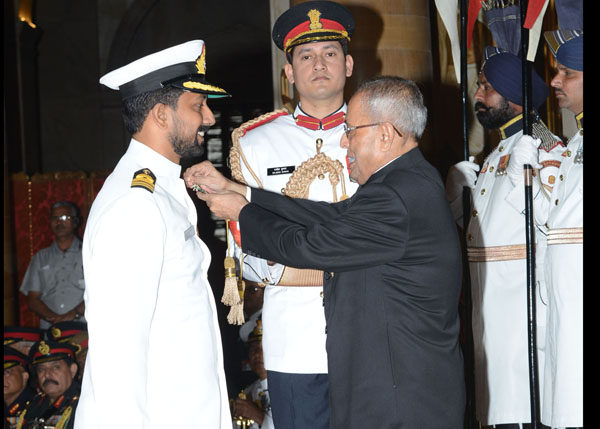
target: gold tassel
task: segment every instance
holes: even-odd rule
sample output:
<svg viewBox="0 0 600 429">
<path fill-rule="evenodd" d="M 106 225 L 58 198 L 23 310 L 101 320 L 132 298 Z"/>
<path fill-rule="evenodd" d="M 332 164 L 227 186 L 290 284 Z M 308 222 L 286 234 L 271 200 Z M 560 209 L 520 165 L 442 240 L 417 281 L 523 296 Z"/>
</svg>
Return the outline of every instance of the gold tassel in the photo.
<svg viewBox="0 0 600 429">
<path fill-rule="evenodd" d="M 238 283 L 236 274 L 235 265 L 235 260 L 231 256 L 226 257 L 224 262 L 225 274 L 225 282 L 223 295 L 221 301 L 224 304 L 228 306 L 239 304 L 240 300 L 237 284 Z"/>
<path fill-rule="evenodd" d="M 231 306 L 231 309 L 228 315 L 227 319 L 229 324 L 238 325 L 242 325 L 245 321 L 243 310 L 245 283 L 242 279 L 238 283 L 237 287 L 239 302 Z"/>
<path fill-rule="evenodd" d="M 238 290 L 238 282 L 236 274 L 235 259 L 231 256 L 227 256 L 224 261 L 225 275 L 225 279 L 224 290 L 221 302 L 229 307 L 237 304 L 240 302 L 240 298 Z M 224 222 L 226 226 L 227 248 L 228 253 L 231 247 L 229 240 L 230 231 L 229 230 L 228 221 Z"/>
</svg>

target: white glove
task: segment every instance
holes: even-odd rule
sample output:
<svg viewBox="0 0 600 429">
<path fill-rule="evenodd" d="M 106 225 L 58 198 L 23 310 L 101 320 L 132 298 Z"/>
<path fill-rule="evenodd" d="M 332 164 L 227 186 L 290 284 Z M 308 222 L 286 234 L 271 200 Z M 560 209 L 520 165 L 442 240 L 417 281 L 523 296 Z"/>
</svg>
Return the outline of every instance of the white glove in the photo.
<svg viewBox="0 0 600 429">
<path fill-rule="evenodd" d="M 541 143 L 541 139 L 536 139 L 528 135 L 523 135 L 516 143 L 513 148 L 507 169 L 507 174 L 513 185 L 518 186 L 522 185 L 524 181 L 523 165 L 528 164 L 537 169 L 541 168 L 542 166 L 539 162 L 538 148 Z"/>
<path fill-rule="evenodd" d="M 451 202 L 462 196 L 463 188 L 464 187 L 474 188 L 477 177 L 477 173 L 480 169 L 480 166 L 474 162 L 474 156 L 470 156 L 468 161 L 462 161 L 456 164 L 449 169 L 446 184 L 446 193 L 447 199 Z"/>
</svg>

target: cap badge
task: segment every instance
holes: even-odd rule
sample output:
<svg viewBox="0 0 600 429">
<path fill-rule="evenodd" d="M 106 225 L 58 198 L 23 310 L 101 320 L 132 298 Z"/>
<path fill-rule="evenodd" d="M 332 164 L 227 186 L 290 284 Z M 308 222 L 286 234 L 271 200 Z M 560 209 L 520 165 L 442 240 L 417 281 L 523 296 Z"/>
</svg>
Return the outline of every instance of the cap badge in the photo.
<svg viewBox="0 0 600 429">
<path fill-rule="evenodd" d="M 320 23 L 321 12 L 316 9 L 311 9 L 307 14 L 310 20 L 310 23 L 309 28 L 312 30 L 319 30 L 323 28 L 323 26 L 321 22 Z"/>
<path fill-rule="evenodd" d="M 206 68 L 205 51 L 204 46 L 201 54 L 196 61 L 196 67 L 199 75 L 200 74 L 205 75 L 206 73 Z"/>
<path fill-rule="evenodd" d="M 38 348 L 39 352 L 43 355 L 46 355 L 50 353 L 50 346 L 43 341 L 39 344 Z"/>
<path fill-rule="evenodd" d="M 54 326 L 51 330 L 52 336 L 55 338 L 60 338 L 61 336 L 61 330 L 59 328 L 55 327 Z"/>
</svg>

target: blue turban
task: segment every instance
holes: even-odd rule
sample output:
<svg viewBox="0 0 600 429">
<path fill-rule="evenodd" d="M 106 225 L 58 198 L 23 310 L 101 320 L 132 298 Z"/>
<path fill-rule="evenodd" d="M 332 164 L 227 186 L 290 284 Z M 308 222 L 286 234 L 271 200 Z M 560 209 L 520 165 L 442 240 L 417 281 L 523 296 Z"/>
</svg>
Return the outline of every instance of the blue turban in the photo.
<svg viewBox="0 0 600 429">
<path fill-rule="evenodd" d="M 546 32 L 544 34 L 548 45 L 559 63 L 571 69 L 579 71 L 583 71 L 583 32 L 574 30 L 558 30 Z"/>
<path fill-rule="evenodd" d="M 522 62 L 520 58 L 509 52 L 501 51 L 496 48 L 487 48 L 486 53 L 486 59 L 482 67 L 484 73 L 487 80 L 494 89 L 498 93 L 510 101 L 520 106 L 523 106 L 522 67 Z M 533 70 L 531 70 L 530 87 L 531 85 L 531 99 L 532 105 L 536 110 L 543 104 L 549 93 L 548 88 L 543 79 Z"/>
</svg>

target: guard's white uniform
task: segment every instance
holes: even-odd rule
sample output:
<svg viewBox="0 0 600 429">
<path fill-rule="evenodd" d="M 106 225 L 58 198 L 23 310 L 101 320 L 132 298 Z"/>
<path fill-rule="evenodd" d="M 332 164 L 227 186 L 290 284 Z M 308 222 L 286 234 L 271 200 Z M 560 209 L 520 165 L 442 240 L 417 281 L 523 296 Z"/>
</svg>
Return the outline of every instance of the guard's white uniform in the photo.
<svg viewBox="0 0 600 429">
<path fill-rule="evenodd" d="M 197 213 L 180 176 L 181 168 L 140 142 L 132 140 L 128 149 L 104 184 L 92 207 L 84 236 L 83 259 L 86 287 L 84 295 L 89 334 L 89 345 L 80 400 L 76 412 L 75 429 L 113 428 L 136 429 L 193 428 L 231 428 L 231 422 L 223 366 L 222 349 L 213 294 L 206 276 L 210 260 L 209 250 L 196 234 Z M 154 191 L 131 187 L 134 172 L 147 168 L 157 177 Z M 182 367 L 182 359 L 189 364 Z"/>
<path fill-rule="evenodd" d="M 263 349 L 266 370 L 297 374 L 327 374 L 326 335 L 326 326 L 323 307 L 322 287 L 290 287 L 274 286 L 279 282 L 284 267 L 277 265 L 269 267 L 267 261 L 244 254 L 243 277 L 266 285 L 262 315 L 263 325 Z M 342 163 L 346 194 L 351 197 L 359 185 L 350 182 L 346 165 L 346 150 L 339 147 L 343 129 L 341 124 L 328 130 L 313 130 L 297 125 L 294 118 L 303 113 L 298 106 L 293 115 L 284 115 L 248 131 L 239 141 L 244 157 L 261 183 L 257 182 L 244 163 L 241 163 L 243 177 L 250 186 L 277 192 L 284 190 L 293 170 L 317 154 L 316 144 L 318 139 L 323 140 L 320 152 Z M 332 186 L 327 177 L 315 179 L 310 188 L 308 199 L 333 202 Z M 343 197 L 340 183 L 336 189 L 337 199 Z M 236 245 L 236 257 L 241 257 L 241 251 Z M 346 111 L 346 104 L 339 110 Z"/>
<path fill-rule="evenodd" d="M 473 307 L 472 318 L 474 341 L 475 378 L 477 417 L 482 425 L 530 422 L 527 320 L 527 291 L 525 238 L 525 219 L 522 211 L 511 204 L 516 199 L 523 202 L 517 205 L 524 206 L 524 192 L 522 187 L 515 187 L 505 172 L 513 147 L 522 135 L 521 117 L 516 117 L 501 129 L 505 137 L 485 160 L 472 195 L 473 205 L 467 235 L 467 244 L 469 256 Z M 544 296 L 540 297 L 544 290 L 543 271 L 536 270 L 538 359 L 540 363 L 540 375 L 543 371 L 545 314 Z M 545 242 L 544 234 L 536 233 L 536 266 L 540 268 L 544 258 Z M 539 150 L 540 160 L 560 159 L 562 144 L 549 151 Z M 551 174 L 544 172 L 545 184 L 552 183 Z M 542 171 L 556 169 L 557 165 L 550 162 Z"/>
<path fill-rule="evenodd" d="M 547 224 L 548 230 L 548 244 L 545 266 L 549 298 L 547 326 L 546 361 L 544 379 L 543 404 L 541 422 L 554 428 L 583 426 L 583 126 L 577 134 L 569 140 L 551 197 Z M 583 113 L 577 116 L 581 125 Z"/>
</svg>

